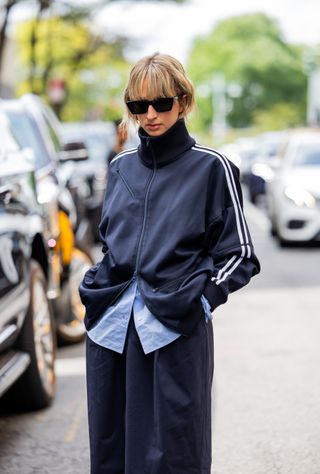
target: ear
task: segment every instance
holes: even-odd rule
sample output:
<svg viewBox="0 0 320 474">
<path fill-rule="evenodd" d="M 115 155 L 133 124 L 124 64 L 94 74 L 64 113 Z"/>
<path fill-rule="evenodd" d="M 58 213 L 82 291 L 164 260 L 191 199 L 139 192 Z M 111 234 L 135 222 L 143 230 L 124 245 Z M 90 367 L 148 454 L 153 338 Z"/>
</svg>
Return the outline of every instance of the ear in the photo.
<svg viewBox="0 0 320 474">
<path fill-rule="evenodd" d="M 186 95 L 184 95 L 180 98 L 179 99 L 179 116 L 182 117 L 184 115 L 186 106 Z"/>
<path fill-rule="evenodd" d="M 183 114 L 183 116 L 186 109 L 187 99 L 187 95 L 185 94 L 181 96 L 179 100 L 179 106 L 180 106 L 179 110 L 180 114 Z"/>
</svg>

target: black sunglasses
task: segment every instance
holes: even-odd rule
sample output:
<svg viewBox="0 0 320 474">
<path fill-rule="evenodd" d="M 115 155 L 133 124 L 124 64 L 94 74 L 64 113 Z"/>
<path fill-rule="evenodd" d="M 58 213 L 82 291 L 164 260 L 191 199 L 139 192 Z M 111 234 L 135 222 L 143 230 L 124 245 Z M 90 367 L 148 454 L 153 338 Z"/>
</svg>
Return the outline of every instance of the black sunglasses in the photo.
<svg viewBox="0 0 320 474">
<path fill-rule="evenodd" d="M 179 96 L 173 96 L 175 97 L 158 98 L 150 101 L 146 100 L 127 101 L 126 104 L 128 108 L 132 114 L 137 115 L 147 113 L 148 109 L 150 105 L 158 112 L 167 112 L 171 110 L 173 106 L 173 101 L 179 99 Z"/>
</svg>

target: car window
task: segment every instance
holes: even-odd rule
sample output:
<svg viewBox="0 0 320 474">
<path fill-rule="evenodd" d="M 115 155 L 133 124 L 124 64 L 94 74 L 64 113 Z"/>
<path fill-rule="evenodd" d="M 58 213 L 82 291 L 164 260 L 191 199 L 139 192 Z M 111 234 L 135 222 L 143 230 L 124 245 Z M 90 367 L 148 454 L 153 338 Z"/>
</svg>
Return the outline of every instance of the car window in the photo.
<svg viewBox="0 0 320 474">
<path fill-rule="evenodd" d="M 316 165 L 320 165 L 320 143 L 313 145 L 300 147 L 295 158 L 294 163 L 296 166 L 307 165 L 311 165 L 309 166 Z"/>
<path fill-rule="evenodd" d="M 47 166 L 52 162 L 43 143 L 42 138 L 37 128 L 37 126 L 28 115 L 18 111 L 13 110 L 9 110 L 6 112 L 11 124 L 11 128 L 13 133 L 21 147 L 22 148 L 30 148 L 34 151 L 35 157 L 35 163 L 36 169 L 40 169 Z"/>
<path fill-rule="evenodd" d="M 107 156 L 113 145 L 114 137 L 110 137 L 113 138 L 109 140 L 107 136 L 103 134 L 93 133 L 89 133 L 84 136 L 84 140 L 89 152 L 89 155 L 91 159 L 99 161 L 106 161 Z"/>
<path fill-rule="evenodd" d="M 12 133 L 11 129 L 10 128 L 10 123 L 8 119 L 5 115 L 1 113 L 0 116 L 0 152 L 10 152 L 8 153 L 20 151 L 19 150 L 19 146 L 17 141 Z"/>
<path fill-rule="evenodd" d="M 263 150 L 262 154 L 267 158 L 271 158 L 277 155 L 281 146 L 281 143 L 279 142 L 275 143 L 266 143 L 263 149 Z"/>
</svg>

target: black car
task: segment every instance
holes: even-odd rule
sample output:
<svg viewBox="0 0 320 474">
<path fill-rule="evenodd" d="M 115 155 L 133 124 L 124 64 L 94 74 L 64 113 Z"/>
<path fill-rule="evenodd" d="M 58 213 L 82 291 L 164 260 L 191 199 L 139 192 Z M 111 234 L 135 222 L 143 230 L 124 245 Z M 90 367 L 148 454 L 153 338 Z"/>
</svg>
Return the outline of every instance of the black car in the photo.
<svg viewBox="0 0 320 474">
<path fill-rule="evenodd" d="M 53 306 L 59 343 L 78 343 L 85 337 L 85 329 L 83 321 L 85 311 L 78 294 L 78 287 L 84 273 L 93 263 L 92 258 L 84 250 L 79 248 L 79 243 L 86 247 L 84 226 L 78 220 L 77 210 L 71 193 L 58 173 L 60 161 L 67 166 L 69 159 L 73 160 L 86 158 L 86 150 L 81 143 L 70 143 L 63 146 L 58 140 L 53 130 L 42 115 L 41 102 L 37 105 L 33 103 L 33 97 L 30 101 L 25 99 L 0 101 L 0 109 L 9 121 L 11 130 L 21 148 L 31 150 L 35 158 L 35 173 L 37 189 L 37 198 L 46 221 L 46 241 L 49 248 L 52 271 L 49 280 L 48 294 Z M 77 231 L 81 231 L 80 242 L 77 238 Z"/>
<path fill-rule="evenodd" d="M 62 135 L 67 142 L 71 140 L 76 142 L 81 138 L 84 142 L 88 150 L 88 155 L 89 159 L 80 163 L 76 163 L 70 174 L 74 176 L 74 179 L 80 179 L 88 185 L 86 198 L 83 201 L 85 205 L 86 213 L 91 224 L 92 233 L 96 242 L 100 242 L 98 227 L 100 221 L 104 195 L 106 187 L 109 154 L 113 152 L 116 144 L 117 134 L 116 123 L 108 121 L 88 121 L 84 122 L 64 122 L 60 123 L 60 128 Z M 134 148 L 138 146 L 139 142 L 137 131 L 130 126 L 127 140 L 124 145 L 124 149 Z"/>
<path fill-rule="evenodd" d="M 85 166 L 88 161 L 88 151 L 83 138 L 65 140 L 62 134 L 62 127 L 60 122 L 50 107 L 39 97 L 33 94 L 26 94 L 20 98 L 20 102 L 28 113 L 36 123 L 39 130 L 45 147 L 52 160 L 56 162 L 55 169 L 55 173 L 61 186 L 71 194 L 72 200 L 75 206 L 75 215 L 73 224 L 73 228 L 78 247 L 85 251 L 90 252 L 94 239 L 94 229 L 91 223 L 91 218 L 95 211 L 95 204 L 98 209 L 100 204 L 92 198 L 92 193 L 91 184 L 87 179 L 86 173 L 80 171 Z M 67 197 L 65 191 L 63 197 Z"/>
<path fill-rule="evenodd" d="M 54 366 L 56 349 L 55 328 L 52 309 L 47 294 L 50 266 L 44 235 L 45 224 L 37 202 L 33 166 L 28 155 L 21 152 L 15 145 L 9 134 L 5 136 L 4 120 L 0 114 L 0 134 L 1 144 L 6 146 L 0 150 L 0 398 L 1 412 L 5 409 L 38 409 L 48 406 L 53 399 L 55 391 L 55 373 Z"/>
<path fill-rule="evenodd" d="M 110 122 L 91 121 L 93 122 L 62 122 L 61 126 L 62 135 L 66 141 L 77 141 L 81 137 L 87 146 L 89 159 L 78 164 L 74 168 L 74 170 L 70 169 L 70 175 L 73 175 L 75 181 L 77 179 L 85 183 L 86 195 L 83 199 L 86 214 L 90 221 L 93 237 L 96 242 L 99 242 L 98 226 L 100 221 L 103 201 L 106 186 L 107 172 L 107 159 L 108 155 L 114 146 L 116 137 L 116 132 L 114 124 Z"/>
</svg>

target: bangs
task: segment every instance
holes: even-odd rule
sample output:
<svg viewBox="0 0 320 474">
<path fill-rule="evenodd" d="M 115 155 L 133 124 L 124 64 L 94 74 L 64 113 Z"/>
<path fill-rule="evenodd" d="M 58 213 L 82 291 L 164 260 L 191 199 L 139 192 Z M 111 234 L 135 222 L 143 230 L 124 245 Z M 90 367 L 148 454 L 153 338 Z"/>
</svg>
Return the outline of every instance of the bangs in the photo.
<svg viewBox="0 0 320 474">
<path fill-rule="evenodd" d="M 137 75 L 131 83 L 127 92 L 131 100 L 148 99 L 152 99 L 160 97 L 172 97 L 178 93 L 174 85 L 174 82 L 167 71 L 155 64 L 150 64 L 141 71 L 137 71 Z M 146 97 L 142 97 L 143 84 L 146 84 Z"/>
</svg>

